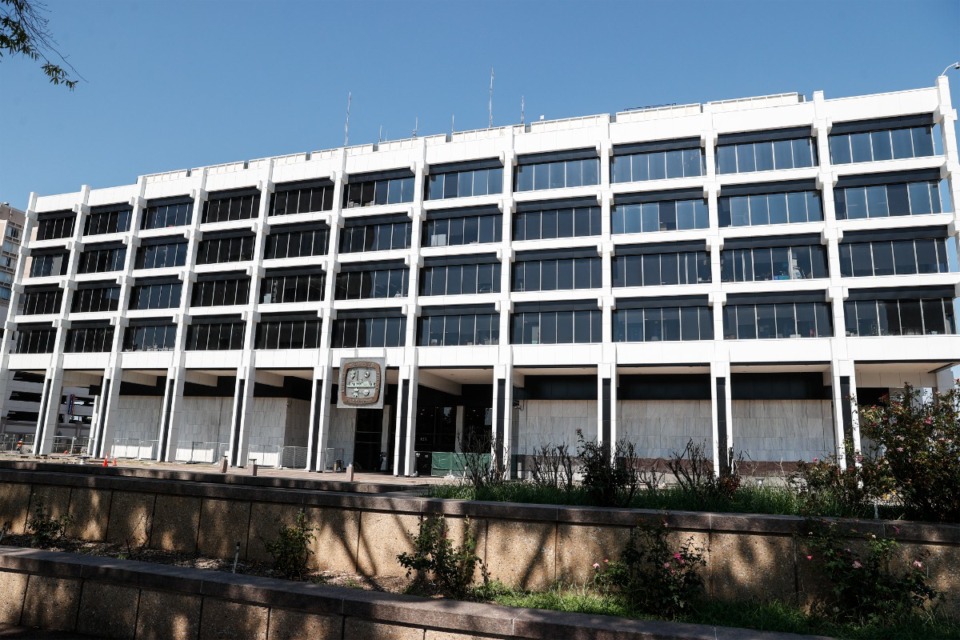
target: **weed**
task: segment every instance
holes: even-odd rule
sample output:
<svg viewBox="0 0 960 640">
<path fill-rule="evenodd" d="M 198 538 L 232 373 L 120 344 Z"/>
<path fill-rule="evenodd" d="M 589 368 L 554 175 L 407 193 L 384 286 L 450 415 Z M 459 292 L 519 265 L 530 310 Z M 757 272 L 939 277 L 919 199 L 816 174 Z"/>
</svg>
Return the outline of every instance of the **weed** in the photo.
<svg viewBox="0 0 960 640">
<path fill-rule="evenodd" d="M 578 456 L 580 460 L 583 487 L 590 496 L 594 505 L 610 507 L 625 507 L 629 506 L 640 487 L 639 459 L 633 444 L 623 440 L 617 441 L 612 458 L 609 444 L 585 440 L 582 430 L 577 429 L 578 445 Z"/>
<path fill-rule="evenodd" d="M 414 550 L 412 554 L 404 553 L 398 554 L 398 561 L 407 571 L 407 576 L 416 573 L 410 590 L 416 593 L 438 593 L 449 597 L 462 598 L 468 595 L 473 584 L 476 569 L 480 567 L 484 583 L 489 579 L 482 561 L 476 553 L 477 540 L 470 527 L 469 518 L 465 522 L 465 539 L 463 545 L 455 547 L 448 537 L 449 529 L 443 516 L 430 516 L 421 521 L 418 533 L 414 540 Z"/>
<path fill-rule="evenodd" d="M 73 517 L 68 514 L 55 518 L 49 515 L 42 500 L 35 504 L 33 513 L 28 519 L 26 525 L 27 530 L 30 534 L 32 547 L 46 548 L 63 539 L 66 530 L 74 521 Z"/>
<path fill-rule="evenodd" d="M 305 511 L 301 509 L 296 516 L 294 526 L 281 525 L 278 530 L 277 538 L 271 541 L 261 539 L 267 551 L 273 557 L 275 570 L 279 572 L 284 578 L 302 580 L 308 569 L 309 556 L 312 552 L 309 547 L 314 538 L 315 527 L 309 526 Z"/>
</svg>

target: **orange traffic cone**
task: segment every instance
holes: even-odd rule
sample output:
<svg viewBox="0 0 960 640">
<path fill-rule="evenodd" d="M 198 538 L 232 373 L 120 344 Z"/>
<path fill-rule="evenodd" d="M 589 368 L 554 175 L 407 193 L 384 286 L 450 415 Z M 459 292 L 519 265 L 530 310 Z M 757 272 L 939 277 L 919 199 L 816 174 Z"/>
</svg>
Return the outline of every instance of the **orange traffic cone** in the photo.
<svg viewBox="0 0 960 640">
<path fill-rule="evenodd" d="M 105 468 L 108 467 L 108 459 L 106 456 L 103 460 L 103 465 L 101 465 Z"/>
<path fill-rule="evenodd" d="M 113 462 L 113 466 L 116 467 L 117 465 L 117 459 L 118 458 L 114 457 Z"/>
</svg>

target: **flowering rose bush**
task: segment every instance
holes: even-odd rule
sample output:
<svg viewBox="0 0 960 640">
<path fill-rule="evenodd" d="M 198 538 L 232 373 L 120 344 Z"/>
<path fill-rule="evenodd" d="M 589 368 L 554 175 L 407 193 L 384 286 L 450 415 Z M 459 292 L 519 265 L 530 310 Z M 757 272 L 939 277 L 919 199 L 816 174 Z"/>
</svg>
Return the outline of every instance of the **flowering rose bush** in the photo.
<svg viewBox="0 0 960 640">
<path fill-rule="evenodd" d="M 837 523 L 814 520 L 807 523 L 807 536 L 804 541 L 806 561 L 824 574 L 830 586 L 830 592 L 820 604 L 820 613 L 833 620 L 854 622 L 862 624 L 885 624 L 907 619 L 911 615 L 930 606 L 939 595 L 927 582 L 927 576 L 922 559 L 916 557 L 899 571 L 894 570 L 895 560 L 894 555 L 899 545 L 894 539 L 878 537 L 874 534 L 864 535 L 865 544 L 860 544 L 841 534 Z"/>
<path fill-rule="evenodd" d="M 692 537 L 688 539 L 676 550 L 672 549 L 667 537 L 670 530 L 664 522 L 661 526 L 641 525 L 633 529 L 621 560 L 614 562 L 605 559 L 602 564 L 594 563 L 594 584 L 602 593 L 619 595 L 632 610 L 674 618 L 690 610 L 703 591 L 703 579 L 699 572 L 706 565 L 703 549 L 695 546 Z"/>
<path fill-rule="evenodd" d="M 851 443 L 846 442 L 847 469 L 842 468 L 835 455 L 823 460 L 815 459 L 811 462 L 799 461 L 797 475 L 793 480 L 802 500 L 801 507 L 806 515 L 872 516 L 874 502 L 894 490 L 894 479 L 885 458 L 855 453 Z"/>
<path fill-rule="evenodd" d="M 935 393 L 929 398 L 924 398 L 920 391 L 907 385 L 902 395 L 879 406 L 862 409 L 860 419 L 861 432 L 882 448 L 884 458 L 894 479 L 899 494 L 911 517 L 935 521 L 960 522 L 960 409 L 960 393 L 955 389 L 943 394 Z"/>
</svg>

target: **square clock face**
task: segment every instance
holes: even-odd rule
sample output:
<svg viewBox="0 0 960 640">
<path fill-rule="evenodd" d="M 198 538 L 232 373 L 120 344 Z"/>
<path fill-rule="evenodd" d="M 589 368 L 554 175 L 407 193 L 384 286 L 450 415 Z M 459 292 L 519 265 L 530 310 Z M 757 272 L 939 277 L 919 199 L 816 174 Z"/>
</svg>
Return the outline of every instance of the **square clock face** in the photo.
<svg viewBox="0 0 960 640">
<path fill-rule="evenodd" d="M 344 405 L 354 407 L 366 407 L 379 405 L 381 401 L 382 377 L 382 367 L 380 363 L 372 361 L 354 361 L 343 363 L 341 367 L 340 402 Z"/>
</svg>

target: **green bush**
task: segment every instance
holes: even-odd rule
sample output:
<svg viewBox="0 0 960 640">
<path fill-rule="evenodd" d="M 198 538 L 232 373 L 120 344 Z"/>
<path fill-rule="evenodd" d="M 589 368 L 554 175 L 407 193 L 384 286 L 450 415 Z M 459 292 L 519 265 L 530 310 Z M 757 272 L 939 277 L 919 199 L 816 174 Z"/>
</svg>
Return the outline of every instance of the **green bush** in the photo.
<svg viewBox="0 0 960 640">
<path fill-rule="evenodd" d="M 829 583 L 830 592 L 820 607 L 820 613 L 829 619 L 839 622 L 853 622 L 859 624 L 892 624 L 906 620 L 927 609 L 939 595 L 927 582 L 927 576 L 921 558 L 915 558 L 898 573 L 891 568 L 898 545 L 895 540 L 870 534 L 863 537 L 865 544 L 859 545 L 841 534 L 838 523 L 813 520 L 807 522 L 806 559 L 824 574 Z"/>
<path fill-rule="evenodd" d="M 862 409 L 860 417 L 861 433 L 883 448 L 884 458 L 895 481 L 898 493 L 910 516 L 924 520 L 950 522 L 960 522 L 960 391 L 954 389 L 946 393 L 936 393 L 926 400 L 919 391 L 907 385 L 900 397 L 879 406 Z"/>
<path fill-rule="evenodd" d="M 706 564 L 702 548 L 695 546 L 692 536 L 677 548 L 672 547 L 668 539 L 669 530 L 666 524 L 659 525 L 641 525 L 633 529 L 620 561 L 595 563 L 595 585 L 603 593 L 613 593 L 622 597 L 629 608 L 635 611 L 670 618 L 674 618 L 690 611 L 702 595 L 704 583 L 700 571 Z"/>
<path fill-rule="evenodd" d="M 482 561 L 476 553 L 477 540 L 471 529 L 469 518 L 465 522 L 466 535 L 463 545 L 455 547 L 448 537 L 449 531 L 445 519 L 441 516 L 430 516 L 421 521 L 418 533 L 414 540 L 414 550 L 412 554 L 402 553 L 397 556 L 399 562 L 407 571 L 407 576 L 416 573 L 410 591 L 427 595 L 435 593 L 454 598 L 463 598 L 469 595 L 472 587 L 476 570 L 479 565 L 484 583 L 489 579 Z"/>
<path fill-rule="evenodd" d="M 624 440 L 617 441 L 611 458 L 610 445 L 585 440 L 582 431 L 577 429 L 578 453 L 582 478 L 582 486 L 591 498 L 593 505 L 607 507 L 629 507 L 641 484 L 639 462 L 634 445 Z"/>
<path fill-rule="evenodd" d="M 66 529 L 73 521 L 72 515 L 64 515 L 58 518 L 54 518 L 48 514 L 43 502 L 39 501 L 35 504 L 33 514 L 27 519 L 26 528 L 31 537 L 31 545 L 40 548 L 48 547 L 63 539 Z"/>
<path fill-rule="evenodd" d="M 836 455 L 823 459 L 815 459 L 811 462 L 799 461 L 797 474 L 791 480 L 797 488 L 801 503 L 801 509 L 804 515 L 831 515 L 857 517 L 872 516 L 875 503 L 894 490 L 894 479 L 886 458 L 859 454 L 854 451 L 852 443 L 846 442 L 847 469 L 842 468 Z"/>
<path fill-rule="evenodd" d="M 721 473 L 715 473 L 712 459 L 706 454 L 706 442 L 696 443 L 690 439 L 682 452 L 674 452 L 666 465 L 674 476 L 681 491 L 692 499 L 698 509 L 708 508 L 718 503 L 730 502 L 741 487 L 741 478 L 739 474 L 739 468 L 742 458 L 730 458 L 726 466 L 721 468 Z"/>
<path fill-rule="evenodd" d="M 302 580 L 308 569 L 309 556 L 312 552 L 309 547 L 314 538 L 315 527 L 308 526 L 307 514 L 302 509 L 297 513 L 294 525 L 290 526 L 280 525 L 277 537 L 271 541 L 261 539 L 267 551 L 273 557 L 274 569 L 284 577 L 290 579 Z"/>
</svg>

